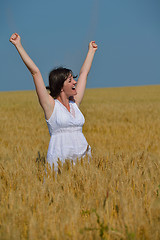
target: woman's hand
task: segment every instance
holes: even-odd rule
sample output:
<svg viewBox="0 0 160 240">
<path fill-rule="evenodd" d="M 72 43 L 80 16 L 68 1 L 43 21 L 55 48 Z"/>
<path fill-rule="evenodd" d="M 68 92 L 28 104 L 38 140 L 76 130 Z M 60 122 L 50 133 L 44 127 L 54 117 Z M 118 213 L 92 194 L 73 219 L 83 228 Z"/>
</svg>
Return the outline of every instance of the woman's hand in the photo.
<svg viewBox="0 0 160 240">
<path fill-rule="evenodd" d="M 22 45 L 21 44 L 21 40 L 20 36 L 16 33 L 12 34 L 12 35 L 9 40 L 14 46 Z"/>
<path fill-rule="evenodd" d="M 95 41 L 91 41 L 89 44 L 89 51 L 91 51 L 96 52 L 96 51 L 98 48 L 97 43 L 96 45 Z"/>
</svg>

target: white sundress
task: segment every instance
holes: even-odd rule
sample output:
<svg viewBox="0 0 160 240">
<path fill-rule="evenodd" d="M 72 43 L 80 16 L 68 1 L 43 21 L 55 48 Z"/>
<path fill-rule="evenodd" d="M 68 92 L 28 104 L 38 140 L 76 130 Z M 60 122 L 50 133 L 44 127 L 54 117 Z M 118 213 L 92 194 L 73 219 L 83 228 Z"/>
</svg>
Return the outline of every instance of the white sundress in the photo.
<svg viewBox="0 0 160 240">
<path fill-rule="evenodd" d="M 58 169 L 58 158 L 62 163 L 63 164 L 64 163 L 66 159 L 74 160 L 73 161 L 74 164 L 78 158 L 79 159 L 87 155 L 91 158 L 91 148 L 88 144 L 82 132 L 82 128 L 85 121 L 83 114 L 82 114 L 77 105 L 77 104 L 72 101 L 69 101 L 70 107 L 70 113 L 67 109 L 60 101 L 56 99 L 55 102 L 55 106 L 53 112 L 51 116 L 48 120 L 46 120 L 51 138 L 50 139 L 47 156 L 47 162 L 50 164 L 51 168 L 54 163 L 54 170 L 57 171 Z"/>
</svg>

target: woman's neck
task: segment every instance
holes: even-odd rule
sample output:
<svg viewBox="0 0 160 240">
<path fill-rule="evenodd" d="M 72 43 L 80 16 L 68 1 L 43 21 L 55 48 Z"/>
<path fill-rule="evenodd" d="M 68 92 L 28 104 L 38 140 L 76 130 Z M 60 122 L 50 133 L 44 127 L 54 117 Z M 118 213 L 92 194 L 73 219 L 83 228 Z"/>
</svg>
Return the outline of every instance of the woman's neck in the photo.
<svg viewBox="0 0 160 240">
<path fill-rule="evenodd" d="M 70 111 L 69 98 L 65 97 L 67 96 L 59 95 L 57 98 L 57 100 L 61 102 L 68 110 L 69 111 Z"/>
</svg>

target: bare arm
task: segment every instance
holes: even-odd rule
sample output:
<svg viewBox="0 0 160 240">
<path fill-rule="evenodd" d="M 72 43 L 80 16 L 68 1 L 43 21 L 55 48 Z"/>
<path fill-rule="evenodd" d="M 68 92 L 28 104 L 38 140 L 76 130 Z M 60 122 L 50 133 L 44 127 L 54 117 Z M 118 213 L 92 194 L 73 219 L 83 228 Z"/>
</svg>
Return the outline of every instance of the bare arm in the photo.
<svg viewBox="0 0 160 240">
<path fill-rule="evenodd" d="M 36 89 L 37 94 L 39 99 L 40 104 L 42 107 L 44 111 L 47 118 L 49 118 L 53 110 L 54 106 L 54 100 L 49 94 L 46 89 L 42 76 L 38 68 L 32 60 L 28 55 L 22 46 L 20 36 L 16 33 L 15 33 L 11 35 L 10 41 L 16 48 L 23 61 L 31 73 L 33 77 L 34 82 Z"/>
<path fill-rule="evenodd" d="M 86 86 L 87 78 L 89 72 L 91 67 L 94 56 L 95 53 L 97 49 L 97 44 L 96 46 L 95 41 L 91 41 L 89 44 L 89 49 L 85 60 L 81 68 L 77 84 L 76 88 L 77 94 L 75 97 L 75 100 L 78 106 L 79 106 L 83 98 Z"/>
</svg>

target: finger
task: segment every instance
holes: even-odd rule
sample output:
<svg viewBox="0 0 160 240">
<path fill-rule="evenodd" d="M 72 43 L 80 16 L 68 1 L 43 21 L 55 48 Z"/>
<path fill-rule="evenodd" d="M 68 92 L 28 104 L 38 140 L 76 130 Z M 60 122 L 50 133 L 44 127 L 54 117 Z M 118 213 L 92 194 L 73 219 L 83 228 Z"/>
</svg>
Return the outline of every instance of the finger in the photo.
<svg viewBox="0 0 160 240">
<path fill-rule="evenodd" d="M 19 35 L 17 33 L 13 33 L 11 37 L 12 39 L 16 39 Z"/>
<path fill-rule="evenodd" d="M 94 41 L 89 42 L 91 43 L 92 46 L 95 42 L 96 41 Z"/>
<path fill-rule="evenodd" d="M 10 38 L 10 39 L 14 39 L 15 38 L 15 34 L 12 34 Z"/>
<path fill-rule="evenodd" d="M 13 39 L 12 40 L 12 35 L 9 40 L 11 43 Z"/>
<path fill-rule="evenodd" d="M 17 37 L 15 34 L 13 34 L 12 38 L 14 41 Z"/>
<path fill-rule="evenodd" d="M 92 42 L 92 47 L 96 46 L 98 45 L 94 42 L 96 41 Z"/>
<path fill-rule="evenodd" d="M 91 45 L 95 48 L 97 47 L 97 44 L 93 43 L 95 44 Z"/>
</svg>

